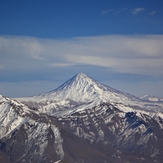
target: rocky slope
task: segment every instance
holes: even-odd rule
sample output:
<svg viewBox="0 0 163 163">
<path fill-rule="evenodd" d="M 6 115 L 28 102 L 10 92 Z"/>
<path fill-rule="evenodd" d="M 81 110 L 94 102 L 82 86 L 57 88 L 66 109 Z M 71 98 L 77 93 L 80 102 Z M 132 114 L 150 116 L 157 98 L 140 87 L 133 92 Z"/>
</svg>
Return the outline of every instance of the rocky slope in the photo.
<svg viewBox="0 0 163 163">
<path fill-rule="evenodd" d="M 81 163 L 85 162 L 92 163 L 103 163 L 107 162 L 118 163 L 144 163 L 148 162 L 151 163 L 156 162 L 161 163 L 163 159 L 163 149 L 162 145 L 163 141 L 163 106 L 161 102 L 148 102 L 126 93 L 121 92 L 99 83 L 98 82 L 82 73 L 79 73 L 58 88 L 50 92 L 32 97 L 17 99 L 15 100 L 0 96 L 0 162 L 7 163 L 23 163 L 21 162 L 30 163 L 48 163 L 52 162 Z"/>
</svg>

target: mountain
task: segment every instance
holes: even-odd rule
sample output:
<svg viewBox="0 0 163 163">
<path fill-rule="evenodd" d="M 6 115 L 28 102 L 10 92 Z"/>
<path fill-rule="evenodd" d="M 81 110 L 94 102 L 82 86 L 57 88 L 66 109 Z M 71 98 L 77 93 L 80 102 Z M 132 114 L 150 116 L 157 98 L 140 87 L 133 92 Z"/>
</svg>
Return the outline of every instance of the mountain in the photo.
<svg viewBox="0 0 163 163">
<path fill-rule="evenodd" d="M 62 85 L 58 88 L 54 90 L 47 93 L 41 95 L 39 98 L 43 98 L 45 97 L 49 99 L 53 99 L 54 97 L 57 99 L 71 99 L 75 101 L 79 101 L 88 102 L 96 100 L 106 100 L 109 98 L 110 100 L 114 100 L 116 101 L 122 99 L 120 100 L 125 100 L 130 99 L 135 100 L 136 97 L 133 96 L 126 93 L 124 93 L 109 87 L 100 83 L 93 79 L 82 73 L 79 73 L 77 74 Z"/>
<path fill-rule="evenodd" d="M 20 102 L 1 96 L 0 108 L 1 112 L 0 115 L 0 162 L 6 163 L 10 163 L 12 162 L 16 163 L 29 162 L 33 163 L 36 162 L 50 162 L 50 159 L 54 159 L 57 160 L 62 158 L 62 146 L 61 144 L 62 140 L 58 129 L 56 126 L 57 122 L 55 122 L 55 118 L 49 117 L 36 111 L 31 110 L 27 106 Z M 49 150 L 54 150 L 50 153 Z M 52 152 L 53 156 L 50 156 Z M 52 125 L 55 123 L 56 125 Z M 54 139 L 55 136 L 55 141 Z"/>
<path fill-rule="evenodd" d="M 88 102 L 98 100 L 102 101 L 107 100 L 109 99 L 113 101 L 117 101 L 122 100 L 120 101 L 129 100 L 127 99 L 133 100 L 138 99 L 138 98 L 132 95 L 122 92 L 119 91 L 102 84 L 93 79 L 82 73 L 79 73 L 67 81 L 62 85 L 56 89 L 46 93 L 39 95 L 40 96 L 35 96 L 35 100 L 45 100 L 47 99 L 52 100 L 55 98 L 56 101 L 61 100 L 72 99 L 70 100 L 77 101 Z"/>
<path fill-rule="evenodd" d="M 11 99 L 6 97 L 0 96 L 0 162 L 7 163 L 20 163 L 24 162 L 29 163 L 48 163 L 52 162 L 59 163 L 80 163 L 84 162 L 93 163 L 104 163 L 108 162 L 115 163 L 155 163 L 161 163 L 163 159 L 163 149 L 162 145 L 163 141 L 163 106 L 161 102 L 157 102 L 148 101 L 114 89 L 102 84 L 82 73 L 78 73 L 58 88 L 52 91 L 37 96 L 15 99 Z"/>
<path fill-rule="evenodd" d="M 163 103 L 154 102 L 150 103 L 149 101 L 143 100 L 130 94 L 122 92 L 102 84 L 82 73 L 78 73 L 73 77 L 56 89 L 38 96 L 31 97 L 25 98 L 19 98 L 18 100 L 22 101 L 28 105 L 29 107 L 37 109 L 41 112 L 51 115 L 58 115 L 69 114 L 75 111 L 89 108 L 104 102 L 110 102 L 110 103 L 119 107 L 122 107 L 122 110 L 127 109 L 126 111 L 128 111 L 127 107 L 124 108 L 122 104 L 126 105 L 129 109 L 132 108 L 149 112 L 163 112 Z"/>
<path fill-rule="evenodd" d="M 139 98 L 146 101 L 157 102 L 162 102 L 163 104 L 163 98 L 156 97 L 156 96 L 149 95 L 145 95 Z"/>
</svg>

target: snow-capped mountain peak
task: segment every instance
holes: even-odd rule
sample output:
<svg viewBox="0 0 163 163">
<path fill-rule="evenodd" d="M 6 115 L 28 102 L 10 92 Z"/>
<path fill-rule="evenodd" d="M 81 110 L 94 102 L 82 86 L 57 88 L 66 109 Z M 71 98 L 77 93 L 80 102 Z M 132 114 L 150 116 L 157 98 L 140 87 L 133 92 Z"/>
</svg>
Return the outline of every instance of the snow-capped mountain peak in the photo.
<svg viewBox="0 0 163 163">
<path fill-rule="evenodd" d="M 139 98 L 127 93 L 119 91 L 108 86 L 102 84 L 98 82 L 92 78 L 82 73 L 78 73 L 60 86 L 58 88 L 46 93 L 36 96 L 18 99 L 19 100 L 24 102 L 29 106 L 33 108 L 39 108 L 39 112 L 40 111 L 44 113 L 48 113 L 50 115 L 70 114 L 75 111 L 82 110 L 96 106 L 104 102 L 108 102 L 120 108 L 124 111 L 124 110 L 129 111 L 131 106 L 136 109 L 141 110 L 142 110 L 142 108 L 147 111 L 157 112 L 161 111 L 162 113 L 162 107 L 163 109 L 162 103 L 158 103 L 152 104 Z M 120 104 L 125 104 L 125 107 L 124 105 Z"/>
<path fill-rule="evenodd" d="M 85 86 L 95 85 L 96 81 L 95 83 L 95 80 L 92 79 L 86 75 L 82 73 L 79 73 L 77 74 L 62 85 L 58 88 L 55 90 L 54 91 L 54 92 L 60 90 L 70 89 L 74 89 L 76 88 L 77 90 L 85 88 Z"/>
<path fill-rule="evenodd" d="M 99 83 L 93 79 L 82 73 L 79 73 L 67 81 L 59 87 L 58 88 L 47 93 L 41 95 L 41 97 L 45 97 L 61 99 L 70 99 L 77 100 L 82 99 L 85 101 L 84 99 L 86 99 L 89 101 L 88 99 L 92 99 L 90 97 L 94 96 L 92 97 L 98 96 L 95 94 L 99 94 L 101 90 L 102 87 L 104 91 L 105 90 L 106 90 L 105 86 L 103 86 Z"/>
<path fill-rule="evenodd" d="M 130 99 L 130 100 L 134 99 L 135 100 L 137 98 L 129 94 L 119 91 L 107 86 L 102 84 L 98 82 L 92 78 L 88 76 L 83 73 L 78 73 L 73 77 L 56 89 L 46 93 L 40 95 L 35 97 L 39 99 L 40 100 L 47 100 L 45 99 L 59 101 L 61 100 L 70 99 L 74 101 L 88 102 L 95 101 L 105 101 L 109 99 L 112 101 L 118 101 L 118 102 Z"/>
</svg>

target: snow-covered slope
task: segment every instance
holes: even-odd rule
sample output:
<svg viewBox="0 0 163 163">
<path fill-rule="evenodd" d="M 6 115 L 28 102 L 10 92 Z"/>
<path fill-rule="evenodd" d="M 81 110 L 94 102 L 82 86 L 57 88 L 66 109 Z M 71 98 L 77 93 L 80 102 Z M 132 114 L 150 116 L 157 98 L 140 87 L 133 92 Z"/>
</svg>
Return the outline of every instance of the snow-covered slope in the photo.
<svg viewBox="0 0 163 163">
<path fill-rule="evenodd" d="M 123 109 L 126 109 L 130 107 L 134 108 L 138 110 L 142 110 L 156 112 L 163 112 L 163 103 L 154 102 L 146 101 L 139 99 L 139 98 L 127 93 L 122 92 L 102 84 L 82 73 L 78 73 L 58 88 L 49 92 L 42 94 L 38 96 L 31 97 L 19 99 L 19 100 L 23 101 L 27 104 L 33 108 L 37 108 L 40 112 L 47 113 L 51 115 L 70 114 L 75 111 L 80 109 L 80 110 L 89 108 L 99 104 L 103 102 L 109 102 L 115 105 L 119 104 L 123 104 Z"/>
<path fill-rule="evenodd" d="M 163 104 L 163 98 L 161 98 L 151 95 L 145 95 L 139 98 L 146 101 L 157 102 L 162 102 Z"/>
<path fill-rule="evenodd" d="M 0 96 L 0 162 L 6 163 L 10 163 L 14 162 L 18 163 L 27 162 L 37 163 L 62 162 L 73 163 L 77 162 L 102 163 L 108 162 L 117 163 L 121 162 L 122 163 L 142 163 L 151 162 L 162 163 L 163 157 L 163 148 L 161 144 L 163 143 L 163 112 L 163 107 L 162 102 L 145 100 L 140 99 L 132 95 L 114 89 L 102 84 L 82 73 L 79 73 L 55 90 L 33 97 L 17 99 L 12 99 Z"/>
<path fill-rule="evenodd" d="M 62 139 L 60 136 L 60 132 L 58 126 L 57 128 L 51 118 L 46 115 L 41 114 L 37 111 L 32 110 L 22 103 L 12 99 L 6 97 L 0 96 L 0 163 L 2 159 L 1 151 L 5 153 L 4 157 L 5 161 L 7 158 L 12 161 L 19 163 L 26 162 L 30 162 L 34 163 L 39 162 L 41 163 L 48 162 L 48 155 L 46 155 L 46 151 L 48 148 L 55 149 L 52 151 L 53 155 L 53 162 L 59 160 L 63 159 L 64 155 L 62 144 Z M 52 143 L 49 145 L 49 141 Z M 48 133 L 51 132 L 51 136 L 50 133 Z"/>
<path fill-rule="evenodd" d="M 120 101 L 120 100 L 123 101 L 130 99 L 131 100 L 139 99 L 132 95 L 125 93 L 119 91 L 102 84 L 93 79 L 82 73 L 79 73 L 77 74 L 62 85 L 58 88 L 54 90 L 44 94 L 42 94 L 36 98 L 41 100 L 45 99 L 43 98 L 51 100 L 55 99 L 56 100 L 71 99 L 75 101 L 90 102 L 90 101 L 101 100 Z"/>
</svg>

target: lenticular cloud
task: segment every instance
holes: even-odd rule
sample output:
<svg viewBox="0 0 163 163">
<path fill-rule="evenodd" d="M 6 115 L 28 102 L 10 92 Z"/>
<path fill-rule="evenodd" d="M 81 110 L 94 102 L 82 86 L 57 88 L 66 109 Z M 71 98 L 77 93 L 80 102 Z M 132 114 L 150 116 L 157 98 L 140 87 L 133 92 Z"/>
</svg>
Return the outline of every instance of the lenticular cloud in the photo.
<svg viewBox="0 0 163 163">
<path fill-rule="evenodd" d="M 49 68 L 60 67 L 83 65 L 87 65 L 100 66 L 106 68 L 110 68 L 117 72 L 129 73 L 133 74 L 162 75 L 163 55 L 162 56 L 163 46 L 163 35 L 134 35 L 130 36 L 116 35 L 109 36 L 103 36 L 81 37 L 65 39 L 43 39 L 28 37 L 0 37 L 0 70 L 20 69 L 30 71 L 42 68 L 47 69 Z"/>
</svg>

